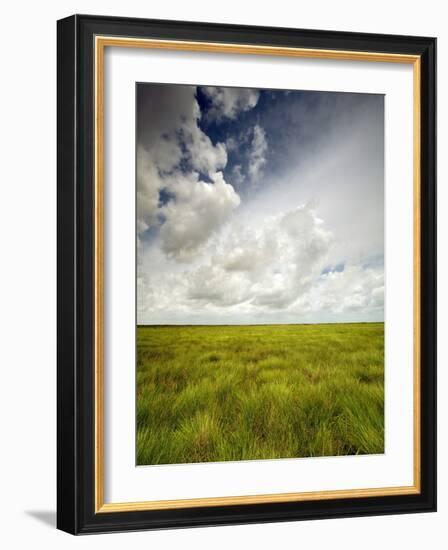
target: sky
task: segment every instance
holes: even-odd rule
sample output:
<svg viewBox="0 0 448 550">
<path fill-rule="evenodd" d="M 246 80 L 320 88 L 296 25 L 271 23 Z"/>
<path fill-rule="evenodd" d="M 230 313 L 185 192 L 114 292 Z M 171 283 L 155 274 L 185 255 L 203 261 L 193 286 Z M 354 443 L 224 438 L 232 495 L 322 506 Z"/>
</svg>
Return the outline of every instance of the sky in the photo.
<svg viewBox="0 0 448 550">
<path fill-rule="evenodd" d="M 139 83 L 136 92 L 137 324 L 246 324 L 360 322 L 384 320 L 384 95 L 277 90 Z"/>
</svg>

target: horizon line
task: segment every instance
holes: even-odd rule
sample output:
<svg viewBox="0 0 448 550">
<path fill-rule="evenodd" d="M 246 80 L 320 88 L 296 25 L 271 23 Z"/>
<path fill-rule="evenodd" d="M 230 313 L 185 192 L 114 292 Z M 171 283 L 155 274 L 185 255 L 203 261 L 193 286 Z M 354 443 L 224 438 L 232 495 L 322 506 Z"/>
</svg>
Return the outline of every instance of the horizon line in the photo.
<svg viewBox="0 0 448 550">
<path fill-rule="evenodd" d="M 205 323 L 195 324 L 180 324 L 174 323 L 152 324 L 143 324 L 137 323 L 136 326 L 139 327 L 199 327 L 224 326 L 293 326 L 301 326 L 324 325 L 337 325 L 360 324 L 383 324 L 386 322 L 384 321 L 357 321 L 349 322 L 351 321 L 343 322 L 319 322 L 297 323 L 251 323 L 239 324 L 235 323 L 209 324 Z"/>
</svg>

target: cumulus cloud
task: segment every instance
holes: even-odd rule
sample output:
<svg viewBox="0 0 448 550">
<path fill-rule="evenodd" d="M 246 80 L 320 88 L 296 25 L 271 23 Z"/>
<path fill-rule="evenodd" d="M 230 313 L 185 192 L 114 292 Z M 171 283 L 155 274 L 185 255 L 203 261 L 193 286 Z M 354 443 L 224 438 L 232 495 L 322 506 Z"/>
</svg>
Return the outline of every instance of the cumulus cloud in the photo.
<svg viewBox="0 0 448 550">
<path fill-rule="evenodd" d="M 210 88 L 204 92 L 211 101 L 211 108 L 202 104 L 203 115 L 193 86 L 158 86 L 148 91 L 138 109 L 137 190 L 138 244 L 137 261 L 137 302 L 139 323 L 158 324 L 286 323 L 384 320 L 383 149 L 383 104 L 374 98 L 370 99 L 309 92 L 268 94 L 255 110 L 260 93 L 251 90 L 239 97 L 230 89 Z M 224 125 L 211 126 L 200 119 L 211 114 Z"/>
<path fill-rule="evenodd" d="M 231 212 L 240 204 L 240 199 L 232 186 L 226 183 L 221 172 L 210 174 L 213 183 L 208 183 L 201 181 L 191 181 L 186 184 L 185 178 L 181 179 L 170 185 L 170 190 L 175 197 L 159 209 L 164 220 L 160 229 L 161 249 L 170 257 L 182 261 L 188 261 L 201 245 L 207 241 L 219 227 L 227 221 Z"/>
<path fill-rule="evenodd" d="M 358 265 L 350 265 L 345 267 L 343 271 L 333 271 L 322 275 L 307 295 L 301 297 L 297 304 L 303 311 L 312 312 L 324 311 L 339 314 L 345 312 L 368 311 L 373 313 L 377 311 L 381 313 L 384 305 L 384 272 L 382 268 L 364 268 Z"/>
<path fill-rule="evenodd" d="M 209 137 L 195 124 L 184 129 L 182 133 L 184 146 L 186 149 L 186 155 L 194 170 L 197 170 L 205 174 L 213 173 L 225 167 L 227 163 L 227 154 L 225 145 L 219 142 L 214 146 Z"/>
<path fill-rule="evenodd" d="M 184 301 L 190 303 L 194 309 L 199 306 L 201 308 L 212 306 L 216 306 L 219 308 L 226 307 L 247 302 L 250 291 L 250 282 L 247 278 L 236 273 L 228 274 L 218 265 L 209 264 L 207 265 L 201 265 L 196 271 L 188 273 L 186 280 L 187 284 L 186 289 L 186 293 L 183 298 Z"/>
<path fill-rule="evenodd" d="M 163 207 L 160 203 L 160 193 L 172 186 L 173 174 L 180 171 L 182 165 L 188 176 L 183 179 L 184 183 L 190 181 L 194 186 L 199 172 L 210 176 L 225 167 L 227 163 L 227 154 L 225 145 L 219 142 L 214 145 L 209 137 L 198 127 L 201 114 L 196 98 L 196 86 L 140 85 L 137 89 L 137 214 L 137 227 L 140 234 L 152 226 L 160 222 Z M 183 200 L 184 206 L 188 201 L 187 196 L 184 192 Z M 197 192 L 193 191 L 192 196 L 195 201 Z"/>
<path fill-rule="evenodd" d="M 137 233 L 141 234 L 151 226 L 157 223 L 158 215 L 159 195 L 160 189 L 164 187 L 164 183 L 160 177 L 159 171 L 152 155 L 141 146 L 137 146 L 137 199 L 136 203 L 137 215 Z"/>
<path fill-rule="evenodd" d="M 199 262 L 189 268 L 171 271 L 167 276 L 150 281 L 140 281 L 139 292 L 140 318 L 161 322 L 173 321 L 187 314 L 190 321 L 217 316 L 218 322 L 225 322 L 233 316 L 241 321 L 245 319 L 258 319 L 265 322 L 272 320 L 287 322 L 295 322 L 318 318 L 330 320 L 338 318 L 341 314 L 352 315 L 381 314 L 384 294 L 384 274 L 381 268 L 365 268 L 354 265 L 345 266 L 343 270 L 322 272 L 335 238 L 308 204 L 267 220 L 257 228 L 237 224 L 217 233 L 204 251 Z"/>
<path fill-rule="evenodd" d="M 209 242 L 208 249 L 204 250 L 200 262 L 190 269 L 178 272 L 176 280 L 171 279 L 170 284 L 183 291 L 176 298 L 191 309 L 247 304 L 256 310 L 259 306 L 274 309 L 290 306 L 306 292 L 313 280 L 318 277 L 329 247 L 332 241 L 332 237 L 310 207 L 305 205 L 278 216 L 269 217 L 260 227 L 245 227 L 241 224 L 229 225 Z M 196 207 L 192 211 L 184 209 L 181 200 L 168 204 L 170 223 L 163 225 L 161 231 L 162 245 L 169 254 L 186 254 L 200 244 L 201 236 L 207 229 L 208 218 L 220 215 L 222 209 L 235 207 L 237 200 L 221 178 L 216 180 L 215 186 L 222 195 L 219 200 L 211 199 L 203 182 L 198 182 Z M 148 307 L 157 309 L 159 298 L 155 296 Z M 162 301 L 165 293 L 158 288 Z"/>
<path fill-rule="evenodd" d="M 210 99 L 212 104 L 206 115 L 210 118 L 219 121 L 223 119 L 235 119 L 238 114 L 243 111 L 248 111 L 256 106 L 259 98 L 259 91 L 251 89 L 245 88 L 215 87 L 203 87 L 202 90 L 206 96 Z"/>
</svg>

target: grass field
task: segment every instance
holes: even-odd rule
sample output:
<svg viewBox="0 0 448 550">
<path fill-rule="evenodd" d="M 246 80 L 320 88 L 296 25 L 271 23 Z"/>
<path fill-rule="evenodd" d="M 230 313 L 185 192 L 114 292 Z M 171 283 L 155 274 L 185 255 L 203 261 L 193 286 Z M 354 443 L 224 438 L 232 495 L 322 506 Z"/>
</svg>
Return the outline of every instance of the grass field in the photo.
<svg viewBox="0 0 448 550">
<path fill-rule="evenodd" d="M 242 326 L 139 326 L 137 336 L 137 460 L 138 465 L 257 459 L 384 453 L 384 323 L 354 324 Z"/>
</svg>

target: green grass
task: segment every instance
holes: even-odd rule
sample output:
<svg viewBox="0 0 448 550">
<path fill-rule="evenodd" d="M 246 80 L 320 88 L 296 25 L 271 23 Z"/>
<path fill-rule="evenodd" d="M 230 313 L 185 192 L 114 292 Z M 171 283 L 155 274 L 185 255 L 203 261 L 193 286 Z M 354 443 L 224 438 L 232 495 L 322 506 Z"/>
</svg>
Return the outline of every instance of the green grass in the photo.
<svg viewBox="0 0 448 550">
<path fill-rule="evenodd" d="M 244 326 L 139 326 L 137 333 L 137 465 L 158 464 L 384 453 L 384 323 L 379 323 L 353 324 Z"/>
</svg>

